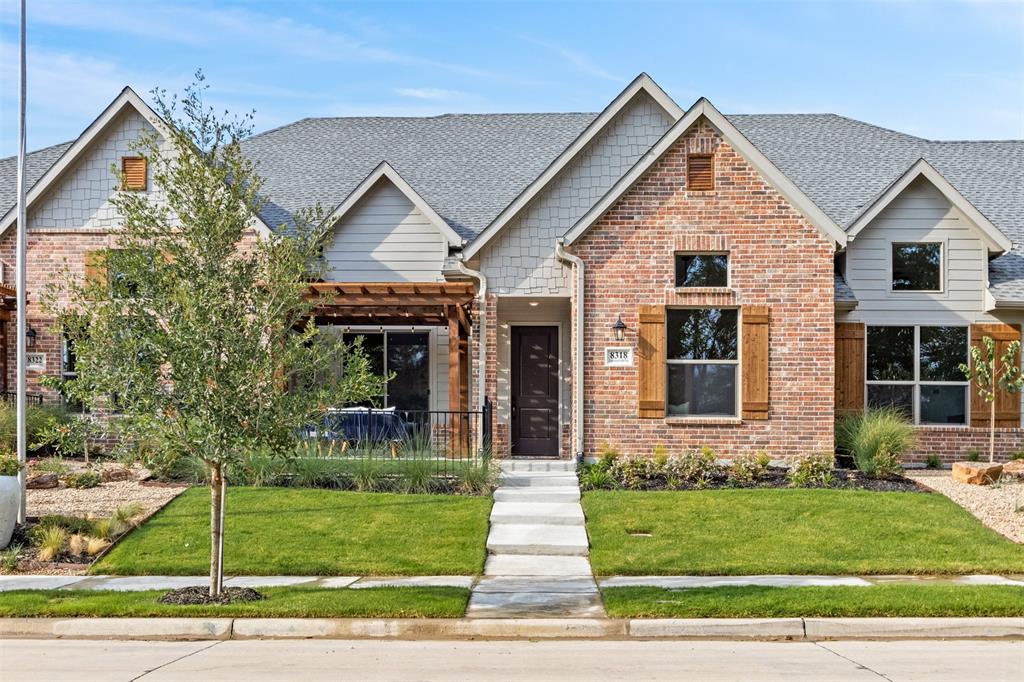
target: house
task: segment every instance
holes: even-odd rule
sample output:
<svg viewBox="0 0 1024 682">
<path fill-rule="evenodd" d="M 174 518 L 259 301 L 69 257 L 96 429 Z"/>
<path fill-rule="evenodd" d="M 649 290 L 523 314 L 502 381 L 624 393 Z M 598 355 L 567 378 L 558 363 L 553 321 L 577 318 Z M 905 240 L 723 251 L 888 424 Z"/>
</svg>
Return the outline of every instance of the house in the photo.
<svg viewBox="0 0 1024 682">
<path fill-rule="evenodd" d="M 1024 141 L 934 142 L 831 114 L 723 115 L 705 98 L 684 109 L 643 73 L 599 113 L 451 115 L 422 118 L 309 118 L 254 136 L 244 146 L 264 177 L 268 206 L 251 230 L 254 239 L 287 225 L 294 211 L 317 203 L 334 208 L 332 241 L 324 251 L 330 277 L 313 288 L 331 293 L 336 304 L 317 317 L 332 332 L 362 337 L 378 368 L 397 374 L 380 403 L 400 409 L 466 413 L 488 401 L 494 404 L 494 450 L 500 456 L 592 456 L 606 442 L 627 453 L 650 453 L 660 443 L 675 451 L 707 445 L 726 455 L 763 450 L 778 458 L 832 449 L 835 414 L 876 405 L 899 405 L 920 425 L 919 453 L 953 459 L 987 444 L 987 410 L 957 369 L 979 337 L 992 335 L 1002 347 L 1020 336 L 1024 303 Z M 73 357 L 38 309 L 38 296 L 63 262 L 85 277 L 94 252 L 114 246 L 113 164 L 132 171 L 134 191 L 154 191 L 130 146 L 141 130 L 163 124 L 135 93 L 126 88 L 76 140 L 29 154 L 29 323 L 34 330 L 32 389 L 42 374 L 74 375 Z M 5 281 L 12 281 L 14 259 L 14 159 L 0 160 L 0 253 Z M 1020 400 L 999 400 L 997 450 L 1002 457 L 1024 448 Z M 14 335 L 6 334 L 6 385 L 13 385 Z"/>
</svg>

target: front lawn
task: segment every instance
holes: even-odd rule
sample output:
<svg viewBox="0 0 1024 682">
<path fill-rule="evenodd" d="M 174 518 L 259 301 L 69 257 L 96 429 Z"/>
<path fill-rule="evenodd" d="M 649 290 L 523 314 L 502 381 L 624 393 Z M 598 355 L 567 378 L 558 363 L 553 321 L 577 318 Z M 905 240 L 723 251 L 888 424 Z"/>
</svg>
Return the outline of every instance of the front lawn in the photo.
<svg viewBox="0 0 1024 682">
<path fill-rule="evenodd" d="M 475 575 L 482 571 L 491 501 L 488 497 L 343 492 L 317 489 L 265 488 L 228 488 L 225 546 L 225 575 Z M 94 574 L 135 575 L 203 575 L 209 573 L 209 490 L 203 487 L 186 491 L 124 540 L 90 570 Z"/>
<path fill-rule="evenodd" d="M 591 562 L 596 575 L 666 575 L 1024 573 L 1024 548 L 988 529 L 967 512 L 941 495 L 921 493 L 891 493 L 850 490 L 771 489 L 749 490 L 735 489 L 673 492 L 592 491 L 584 494 L 583 503 L 591 545 Z"/>
<path fill-rule="evenodd" d="M 846 617 L 929 617 L 1024 616 L 1024 588 L 1008 586 L 914 585 L 878 585 L 867 587 L 836 586 L 832 587 L 783 587 L 737 586 L 672 590 L 648 587 L 603 588 L 602 594 L 606 611 L 610 617 L 691 618 Z"/>
<path fill-rule="evenodd" d="M 169 605 L 158 602 L 167 590 L 134 592 L 79 590 L 28 590 L 0 593 L 0 617 L 326 617 L 391 617 L 395 618 L 424 617 L 457 618 L 463 615 L 469 596 L 469 590 L 460 588 L 430 588 L 408 587 L 353 589 L 340 589 L 289 587 L 259 588 L 265 599 L 258 601 L 219 605 Z"/>
</svg>

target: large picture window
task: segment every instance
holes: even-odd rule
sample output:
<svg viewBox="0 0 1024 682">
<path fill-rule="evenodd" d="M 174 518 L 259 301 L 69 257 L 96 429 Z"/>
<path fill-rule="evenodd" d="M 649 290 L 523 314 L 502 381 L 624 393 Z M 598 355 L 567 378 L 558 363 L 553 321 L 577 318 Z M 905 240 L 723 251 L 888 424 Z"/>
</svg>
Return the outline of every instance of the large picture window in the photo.
<svg viewBox="0 0 1024 682">
<path fill-rule="evenodd" d="M 679 288 L 698 287 L 728 287 L 728 256 L 724 254 L 675 254 L 675 286 Z"/>
<path fill-rule="evenodd" d="M 942 290 L 942 247 L 940 243 L 892 243 L 892 290 L 907 292 L 938 292 Z"/>
<path fill-rule="evenodd" d="M 969 385 L 959 368 L 959 364 L 968 362 L 968 328 L 964 326 L 868 326 L 867 331 L 867 350 L 866 357 L 867 403 L 869 408 L 892 407 L 899 409 L 918 424 L 965 424 L 967 418 Z"/>
<path fill-rule="evenodd" d="M 669 309 L 666 314 L 667 336 L 666 354 L 667 362 L 667 411 L 670 416 L 736 416 L 739 355 L 738 340 L 738 310 L 713 308 L 689 309 Z"/>
<path fill-rule="evenodd" d="M 367 402 L 367 406 L 380 407 L 394 407 L 401 410 L 428 410 L 430 401 L 429 334 L 425 332 L 389 331 L 382 332 L 346 332 L 343 336 L 345 343 L 352 343 L 362 336 L 362 347 L 370 362 L 371 371 L 378 376 L 395 375 L 386 384 L 384 394 Z"/>
</svg>

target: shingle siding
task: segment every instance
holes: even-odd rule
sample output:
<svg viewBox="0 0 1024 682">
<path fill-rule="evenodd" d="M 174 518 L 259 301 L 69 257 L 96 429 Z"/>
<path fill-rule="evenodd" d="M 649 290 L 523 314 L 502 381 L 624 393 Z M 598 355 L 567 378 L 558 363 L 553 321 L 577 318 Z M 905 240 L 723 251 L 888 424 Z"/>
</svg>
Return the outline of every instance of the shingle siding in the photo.
<svg viewBox="0 0 1024 682">
<path fill-rule="evenodd" d="M 544 296 L 568 296 L 567 270 L 554 257 L 554 244 L 670 127 L 672 120 L 648 94 L 642 92 L 609 125 L 527 208 L 523 214 L 507 227 L 484 252 L 481 259 L 482 268 L 494 293 L 505 296 L 539 295 Z"/>
</svg>

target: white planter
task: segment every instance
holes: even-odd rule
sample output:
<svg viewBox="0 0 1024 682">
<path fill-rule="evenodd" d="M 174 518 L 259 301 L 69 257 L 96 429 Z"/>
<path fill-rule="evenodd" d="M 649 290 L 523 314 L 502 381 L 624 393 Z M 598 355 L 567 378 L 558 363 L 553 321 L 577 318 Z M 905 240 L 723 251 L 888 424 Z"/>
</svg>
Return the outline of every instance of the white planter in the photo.
<svg viewBox="0 0 1024 682">
<path fill-rule="evenodd" d="M 19 496 L 20 490 L 17 476 L 0 476 L 0 549 L 6 548 L 11 539 L 17 518 L 19 506 Z"/>
</svg>

